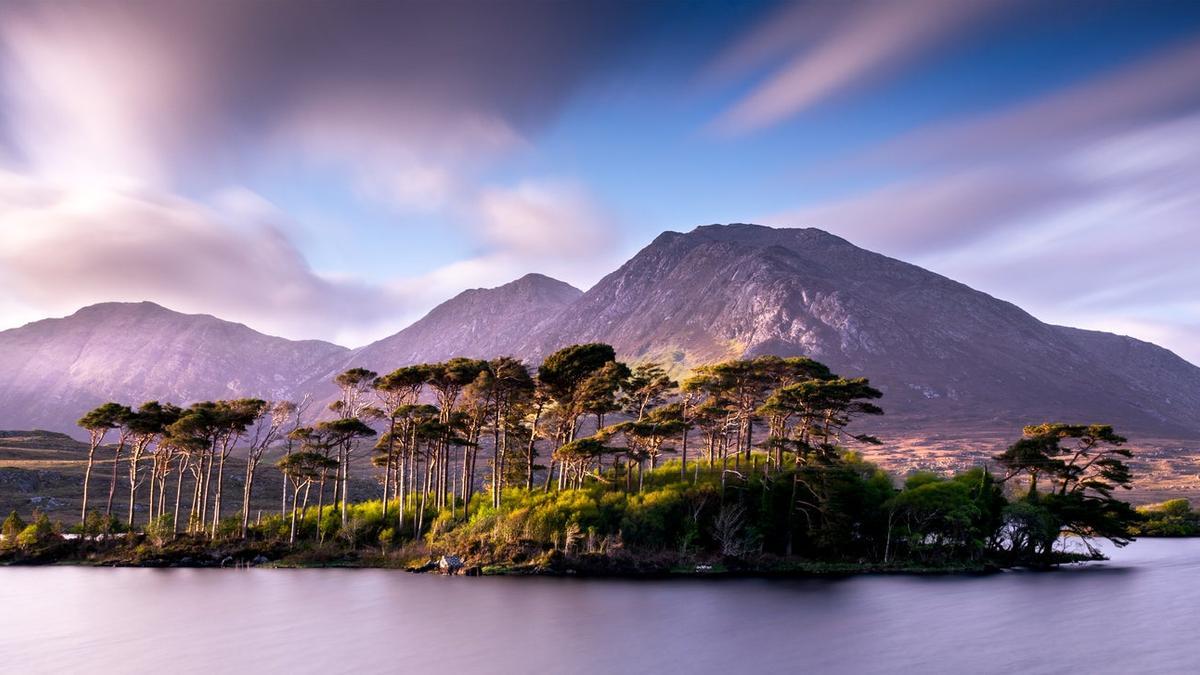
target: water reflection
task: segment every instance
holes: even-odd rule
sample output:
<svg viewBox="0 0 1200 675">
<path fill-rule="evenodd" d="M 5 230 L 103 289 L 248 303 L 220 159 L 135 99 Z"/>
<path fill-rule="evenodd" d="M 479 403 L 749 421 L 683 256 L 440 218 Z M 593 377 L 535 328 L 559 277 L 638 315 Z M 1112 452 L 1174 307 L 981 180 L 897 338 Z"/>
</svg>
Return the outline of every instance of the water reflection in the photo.
<svg viewBox="0 0 1200 675">
<path fill-rule="evenodd" d="M 274 671 L 309 672 L 384 671 L 609 673 L 616 672 L 822 672 L 847 673 L 938 672 L 1195 672 L 1187 647 L 1195 636 L 1193 617 L 1199 600 L 1200 540 L 1164 541 L 1147 540 L 1115 553 L 1113 562 L 1050 573 L 1012 572 L 983 576 L 877 576 L 822 580 L 711 580 L 623 581 L 522 578 L 447 578 L 378 570 L 159 570 L 56 567 L 0 569 L 0 668 L 14 672 L 152 672 Z"/>
</svg>

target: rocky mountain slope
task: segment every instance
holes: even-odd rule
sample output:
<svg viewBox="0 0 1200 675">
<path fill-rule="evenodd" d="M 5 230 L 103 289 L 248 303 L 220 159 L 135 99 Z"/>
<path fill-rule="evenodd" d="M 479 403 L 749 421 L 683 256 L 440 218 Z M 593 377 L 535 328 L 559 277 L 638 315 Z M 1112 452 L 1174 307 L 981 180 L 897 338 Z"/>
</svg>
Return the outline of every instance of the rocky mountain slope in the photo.
<svg viewBox="0 0 1200 675">
<path fill-rule="evenodd" d="M 346 348 L 320 341 L 293 341 L 261 334 L 247 327 L 205 315 L 185 315 L 148 302 L 138 303 L 105 303 L 87 307 L 66 318 L 41 320 L 0 334 L 0 428 L 38 428 L 79 433 L 73 422 L 85 411 L 109 399 L 134 404 L 151 399 L 187 402 L 203 399 L 253 396 L 270 398 L 295 396 L 299 383 L 328 368 L 334 359 L 349 352 Z"/>
<path fill-rule="evenodd" d="M 519 279 L 495 288 L 468 290 L 437 306 L 421 319 L 397 333 L 353 352 L 346 360 L 347 365 L 360 365 L 381 372 L 406 364 L 438 361 L 458 356 L 488 358 L 509 353 L 530 334 L 547 329 L 560 312 L 582 296 L 583 292 L 565 283 L 540 274 L 527 274 Z"/>
<path fill-rule="evenodd" d="M 1105 421 L 1171 433 L 1196 433 L 1200 426 L 1200 368 L 1154 345 L 1125 337 L 1047 325 L 1015 306 L 918 267 L 862 249 L 817 229 L 775 229 L 752 225 L 704 226 L 686 234 L 665 233 L 593 288 L 523 344 L 520 353 L 535 358 L 563 344 L 597 340 L 609 342 L 628 360 L 659 360 L 681 371 L 697 363 L 754 354 L 807 355 L 825 362 L 844 375 L 867 375 L 886 392 L 883 404 L 897 422 L 925 425 L 1011 424 L 1047 419 Z"/>
</svg>

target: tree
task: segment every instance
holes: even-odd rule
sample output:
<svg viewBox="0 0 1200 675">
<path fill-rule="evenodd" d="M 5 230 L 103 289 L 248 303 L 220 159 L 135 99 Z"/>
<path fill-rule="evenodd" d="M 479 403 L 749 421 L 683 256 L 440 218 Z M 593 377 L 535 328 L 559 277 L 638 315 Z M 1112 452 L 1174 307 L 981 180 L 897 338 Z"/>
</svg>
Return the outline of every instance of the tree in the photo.
<svg viewBox="0 0 1200 675">
<path fill-rule="evenodd" d="M 293 451 L 296 442 L 291 433 L 301 428 L 307 415 L 307 412 L 313 401 L 311 395 L 306 393 L 301 398 L 294 409 L 285 429 L 281 431 L 284 445 L 284 456 L 290 455 Z M 283 476 L 281 490 L 281 515 L 287 514 L 288 509 L 287 505 L 288 493 L 288 477 Z"/>
<path fill-rule="evenodd" d="M 1033 551 L 1044 559 L 1049 558 L 1060 531 L 1077 535 L 1094 556 L 1100 552 L 1089 542 L 1091 538 L 1104 538 L 1121 547 L 1133 540 L 1132 530 L 1138 519 L 1136 511 L 1127 503 L 1112 497 L 1115 489 L 1132 489 L 1132 474 L 1124 460 L 1132 457 L 1132 452 L 1123 446 L 1127 439 L 1115 433 L 1111 425 L 1046 423 L 1024 427 L 1024 436 L 995 458 L 1006 471 L 1005 481 L 1024 475 L 1028 477 L 1029 487 L 1023 500 L 1028 506 L 1025 511 L 1042 508 L 1056 525 L 1055 536 L 1027 537 Z M 1049 484 L 1045 495 L 1038 492 L 1039 480 L 1044 478 Z"/>
<path fill-rule="evenodd" d="M 123 419 L 129 409 L 121 404 L 114 402 L 107 402 L 90 411 L 78 420 L 77 425 L 89 432 L 89 447 L 84 480 L 80 522 L 82 526 L 86 521 L 90 481 L 94 461 L 95 453 L 103 441 L 109 431 L 120 427 Z"/>
<path fill-rule="evenodd" d="M 179 418 L 182 412 L 178 407 L 171 404 L 163 404 L 157 401 L 150 401 L 141 405 L 137 410 L 127 415 L 125 424 L 130 434 L 130 453 L 128 459 L 129 496 L 128 525 L 131 531 L 134 526 L 135 507 L 138 489 L 145 480 L 140 468 L 144 454 L 152 444 L 159 441 L 167 432 L 167 428 Z M 150 513 L 152 517 L 154 481 L 151 475 Z"/>
<path fill-rule="evenodd" d="M 345 483 L 348 472 L 347 464 L 352 454 L 352 450 L 358 439 L 375 436 L 377 432 L 356 416 L 321 422 L 315 427 L 324 439 L 324 446 L 331 448 L 337 448 L 339 453 L 338 460 L 338 474 L 335 474 L 335 482 L 339 477 L 343 482 L 341 508 L 341 523 L 345 525 L 347 515 L 346 506 L 347 489 Z M 334 506 L 339 506 L 335 501 Z"/>
<path fill-rule="evenodd" d="M 533 398 L 536 385 L 526 366 L 513 357 L 500 357 L 489 362 L 485 379 L 480 384 L 487 392 L 491 406 L 493 449 L 492 481 L 491 486 L 493 506 L 499 509 L 503 487 L 506 463 L 509 455 L 509 442 L 515 428 L 519 423 L 520 412 Z"/>
<path fill-rule="evenodd" d="M 14 509 L 0 526 L 0 534 L 3 538 L 3 542 L 0 542 L 5 548 L 16 547 L 17 538 L 27 526 Z"/>
<path fill-rule="evenodd" d="M 452 418 L 455 412 L 459 397 L 465 388 L 476 380 L 489 367 L 486 361 L 457 357 L 442 363 L 428 365 L 428 384 L 435 394 L 440 415 L 439 421 L 444 434 L 436 449 L 433 461 L 436 466 L 434 486 L 435 503 L 439 508 L 451 505 L 454 491 L 451 482 L 451 451 L 453 436 Z"/>
<path fill-rule="evenodd" d="M 169 428 L 168 432 L 180 446 L 187 449 L 188 466 L 196 479 L 188 530 L 203 530 L 209 522 L 210 536 L 216 537 L 222 509 L 224 466 L 234 447 L 267 407 L 267 402 L 260 399 L 241 399 L 232 401 L 207 401 L 191 404 Z M 214 468 L 218 474 L 212 501 L 213 509 L 212 520 L 207 519 L 211 480 Z"/>
<path fill-rule="evenodd" d="M 672 404 L 654 410 L 640 419 L 621 423 L 609 428 L 623 434 L 626 440 L 627 455 L 638 463 L 638 492 L 643 488 L 643 463 L 649 459 L 651 471 L 657 466 L 657 459 L 666 449 L 664 445 L 666 441 L 679 435 L 685 430 L 686 424 L 682 417 L 682 405 Z"/>
<path fill-rule="evenodd" d="M 624 405 L 625 411 L 636 419 L 641 420 L 648 410 L 663 404 L 669 395 L 678 389 L 679 385 L 667 375 L 666 371 L 658 363 L 644 363 L 636 366 L 632 371 L 625 384 Z"/>
<path fill-rule="evenodd" d="M 250 505 L 257 470 L 267 450 L 279 440 L 286 425 L 295 414 L 298 408 L 297 404 L 290 401 L 278 401 L 265 405 L 253 422 L 249 445 L 247 451 L 239 536 L 245 539 L 248 528 Z"/>
<path fill-rule="evenodd" d="M 372 384 L 379 403 L 389 425 L 388 431 L 382 435 L 376 449 L 383 454 L 383 464 L 385 471 L 383 483 L 383 520 L 388 518 L 389 487 L 394 484 L 395 488 L 394 494 L 399 497 L 401 515 L 404 508 L 404 489 L 406 464 L 403 457 L 397 455 L 397 440 L 402 448 L 404 437 L 399 433 L 398 424 L 403 407 L 416 404 L 428 376 L 427 369 L 421 366 L 407 366 L 375 379 Z"/>
<path fill-rule="evenodd" d="M 610 373 L 597 380 L 589 382 L 589 378 L 603 369 L 606 365 L 615 361 L 615 351 L 610 345 L 599 343 L 590 343 L 570 346 L 550 354 L 539 367 L 537 378 L 539 388 L 543 390 L 547 398 L 555 403 L 557 423 L 553 435 L 554 453 L 563 445 L 573 440 L 577 431 L 579 418 L 586 412 L 588 403 L 596 404 L 596 385 L 602 382 L 606 384 L 611 383 Z M 551 463 L 547 470 L 545 489 L 549 490 L 554 473 L 555 455 L 551 454 Z M 563 478 L 560 474 L 560 484 Z"/>
<path fill-rule="evenodd" d="M 337 461 L 315 451 L 306 450 L 292 453 L 280 459 L 277 465 L 280 470 L 292 485 L 292 507 L 290 525 L 289 543 L 294 544 L 296 538 L 297 514 L 299 509 L 298 498 L 301 490 L 306 490 L 314 480 L 319 479 L 323 480 L 330 470 L 336 469 Z M 318 513 L 318 532 L 320 529 L 320 513 Z"/>
<path fill-rule="evenodd" d="M 370 402 L 368 394 L 372 389 L 377 373 L 364 368 L 354 368 L 341 373 L 333 379 L 340 392 L 340 398 L 330 405 L 330 409 L 336 413 L 340 419 L 362 418 Z M 336 508 L 341 503 L 341 519 L 344 526 L 347 512 L 345 503 L 347 496 L 346 492 L 349 482 L 349 466 L 354 447 L 352 439 L 346 439 L 343 445 L 337 446 L 339 467 L 335 476 L 333 502 Z"/>
</svg>

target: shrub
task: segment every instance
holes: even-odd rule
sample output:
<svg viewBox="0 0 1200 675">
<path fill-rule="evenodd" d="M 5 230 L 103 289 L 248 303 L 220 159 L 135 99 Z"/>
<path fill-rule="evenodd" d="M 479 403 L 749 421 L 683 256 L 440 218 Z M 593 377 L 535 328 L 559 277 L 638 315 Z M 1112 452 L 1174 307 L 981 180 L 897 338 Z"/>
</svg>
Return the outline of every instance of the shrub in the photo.
<svg viewBox="0 0 1200 675">
<path fill-rule="evenodd" d="M 173 518 L 173 514 L 165 513 L 156 517 L 146 525 L 145 532 L 153 545 L 157 548 L 161 548 L 175 536 Z"/>
<path fill-rule="evenodd" d="M 3 540 L 2 545 L 6 547 L 13 547 L 17 545 L 17 538 L 27 525 L 14 510 L 10 514 L 3 522 L 0 526 L 0 532 L 3 536 Z"/>
<path fill-rule="evenodd" d="M 36 513 L 34 522 L 28 525 L 17 535 L 16 540 L 18 546 L 23 549 L 32 549 L 47 543 L 56 536 L 53 526 L 46 515 L 42 513 Z"/>
</svg>

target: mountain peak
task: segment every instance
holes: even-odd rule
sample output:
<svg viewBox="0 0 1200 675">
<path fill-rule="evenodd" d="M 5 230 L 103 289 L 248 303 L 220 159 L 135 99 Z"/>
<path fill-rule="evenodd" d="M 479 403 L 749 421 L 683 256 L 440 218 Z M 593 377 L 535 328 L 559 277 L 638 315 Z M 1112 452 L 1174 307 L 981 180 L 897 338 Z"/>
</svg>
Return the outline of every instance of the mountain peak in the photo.
<svg viewBox="0 0 1200 675">
<path fill-rule="evenodd" d="M 571 303 L 584 295 L 582 291 L 566 283 L 539 273 L 530 273 L 498 287 L 469 289 L 437 306 L 416 322 L 393 335 L 366 346 L 352 354 L 346 363 L 381 370 L 419 362 L 444 360 L 456 356 L 487 358 L 512 353 L 512 349 L 537 326 L 551 319 Z"/>
<path fill-rule="evenodd" d="M 180 313 L 148 300 L 133 302 L 109 301 L 85 306 L 76 311 L 72 316 L 82 315 L 113 314 L 138 314 L 149 315 L 162 313 L 180 315 Z"/>
<path fill-rule="evenodd" d="M 571 299 L 582 295 L 582 291 L 567 283 L 539 273 L 529 273 L 517 279 L 490 290 L 512 289 L 525 290 L 534 292 L 547 293 Z"/>
</svg>

